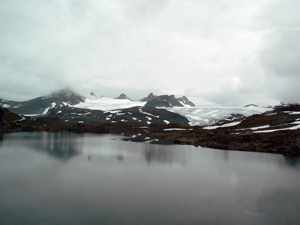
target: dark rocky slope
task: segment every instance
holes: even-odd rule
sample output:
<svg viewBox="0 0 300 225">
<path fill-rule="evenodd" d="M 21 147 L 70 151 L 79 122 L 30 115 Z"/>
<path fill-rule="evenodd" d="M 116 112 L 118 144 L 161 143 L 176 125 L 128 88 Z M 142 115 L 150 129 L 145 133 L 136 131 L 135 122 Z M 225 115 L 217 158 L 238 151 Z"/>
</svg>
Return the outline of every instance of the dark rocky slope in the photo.
<svg viewBox="0 0 300 225">
<path fill-rule="evenodd" d="M 154 93 L 150 93 L 147 97 L 142 98 L 140 101 L 145 102 L 147 102 L 145 106 L 150 107 L 172 107 L 176 106 L 178 107 L 182 107 L 186 105 L 194 107 L 195 106 L 193 102 L 192 102 L 185 96 L 179 98 L 175 98 L 175 96 L 173 95 L 163 95 L 157 96 L 152 94 Z"/>
<path fill-rule="evenodd" d="M 0 108 L 0 133 L 22 132 L 27 131 L 49 131 L 53 132 L 64 131 L 80 132 L 99 133 L 105 133 L 109 131 L 101 125 L 85 124 L 82 127 L 82 124 L 74 123 L 62 120 L 56 117 L 40 117 L 35 119 L 31 119 L 30 117 L 21 116 L 17 114 L 11 112 L 7 109 Z"/>
<path fill-rule="evenodd" d="M 163 128 L 154 132 L 149 132 L 146 136 L 151 138 L 151 140 L 158 139 L 166 142 L 180 144 L 188 144 L 198 146 L 221 149 L 247 151 L 277 153 L 295 155 L 300 155 L 300 127 L 300 105 L 292 105 L 294 106 L 278 107 L 273 111 L 271 111 L 258 115 L 253 115 L 245 119 L 238 125 L 230 127 L 219 127 L 215 129 L 205 129 L 205 127 L 196 127 L 180 129 L 169 129 Z"/>
<path fill-rule="evenodd" d="M 50 109 L 52 107 L 67 105 L 74 105 L 84 101 L 84 97 L 81 96 L 75 93 L 68 89 L 63 89 L 63 90 L 56 92 L 53 93 L 49 95 L 40 97 L 26 101 L 21 101 L 19 102 L 15 101 L 1 100 L 0 105 L 1 106 L 6 108 L 15 113 L 20 114 L 40 114 L 44 113 L 46 109 Z"/>
<path fill-rule="evenodd" d="M 46 116 L 49 117 L 57 117 L 61 119 L 66 120 L 73 122 L 83 121 L 87 123 L 100 125 L 118 123 L 123 123 L 127 127 L 126 123 L 137 124 L 134 126 L 151 126 L 167 124 L 171 123 L 174 124 L 179 124 L 187 126 L 189 121 L 184 117 L 178 114 L 168 111 L 164 109 L 160 109 L 148 107 L 135 107 L 124 109 L 115 110 L 107 111 L 84 109 L 71 107 L 67 106 L 55 108 L 50 109 Z"/>
</svg>

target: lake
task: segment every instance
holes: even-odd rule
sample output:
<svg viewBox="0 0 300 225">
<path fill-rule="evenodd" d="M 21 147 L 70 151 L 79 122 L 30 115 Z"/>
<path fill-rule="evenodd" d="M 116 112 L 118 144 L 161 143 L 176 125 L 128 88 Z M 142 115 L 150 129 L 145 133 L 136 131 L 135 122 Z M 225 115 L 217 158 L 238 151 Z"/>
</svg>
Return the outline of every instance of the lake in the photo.
<svg viewBox="0 0 300 225">
<path fill-rule="evenodd" d="M 300 224 L 300 158 L 296 157 L 262 153 L 230 151 L 178 145 L 160 145 L 122 141 L 122 136 L 66 133 L 33 132 L 35 133 L 16 133 L 0 136 L 0 224 L 132 224 L 267 224 Z"/>
</svg>

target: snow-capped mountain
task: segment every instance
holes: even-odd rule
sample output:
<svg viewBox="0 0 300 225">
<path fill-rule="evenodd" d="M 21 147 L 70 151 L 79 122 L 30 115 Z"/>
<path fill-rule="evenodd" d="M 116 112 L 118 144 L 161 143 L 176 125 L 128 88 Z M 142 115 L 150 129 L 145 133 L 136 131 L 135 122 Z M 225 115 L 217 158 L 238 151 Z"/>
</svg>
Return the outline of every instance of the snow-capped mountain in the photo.
<svg viewBox="0 0 300 225">
<path fill-rule="evenodd" d="M 92 95 L 90 98 L 86 98 L 84 102 L 82 102 L 73 106 L 79 108 L 84 108 L 96 110 L 107 110 L 120 109 L 138 106 L 153 107 L 171 107 L 176 106 L 180 107 L 187 106 L 192 106 L 194 105 L 189 99 L 184 96 L 182 98 L 178 98 L 182 101 L 182 103 L 177 99 L 176 99 L 174 95 L 166 95 L 156 96 L 151 93 L 146 97 L 138 101 L 134 101 L 129 99 L 126 95 L 122 93 L 119 97 L 113 99 L 113 98 L 106 97 L 96 98 Z"/>
<path fill-rule="evenodd" d="M 84 97 L 77 94 L 68 89 L 63 89 L 63 90 L 51 93 L 51 94 L 26 101 L 19 101 L 21 102 L 3 100 L 0 102 L 0 106 L 7 108 L 11 111 L 15 113 L 22 114 L 46 114 L 48 109 L 53 108 L 58 106 L 69 105 L 74 105 L 84 101 L 85 99 Z"/>
<path fill-rule="evenodd" d="M 190 106 L 194 107 L 195 106 L 193 102 L 192 102 L 185 96 L 179 98 L 175 98 L 175 96 L 173 95 L 163 95 L 157 96 L 152 93 L 151 93 L 146 97 L 143 98 L 139 101 L 146 102 L 147 102 L 146 106 L 151 107 L 171 107 L 176 106 L 181 107 L 186 106 Z"/>
<path fill-rule="evenodd" d="M 105 97 L 94 99 L 86 99 L 85 101 L 73 106 L 73 107 L 82 109 L 99 110 L 105 111 L 118 110 L 139 106 L 140 107 L 147 107 L 149 102 L 152 103 L 156 103 L 155 106 L 159 106 L 163 107 L 168 111 L 176 113 L 185 117 L 189 120 L 189 124 L 193 126 L 196 125 L 202 126 L 213 125 L 219 125 L 228 122 L 239 121 L 245 118 L 254 114 L 259 114 L 268 110 L 271 110 L 271 108 L 254 107 L 253 106 L 245 107 L 240 107 L 236 108 L 232 107 L 231 108 L 225 107 L 213 108 L 191 107 L 190 106 L 184 107 L 173 107 L 167 100 L 177 100 L 172 96 L 166 96 L 165 101 L 161 100 L 164 104 L 156 104 L 158 103 L 151 100 L 147 102 L 133 101 L 126 99 L 116 99 Z M 153 98 L 154 101 L 156 98 Z M 164 107 L 167 105 L 168 107 Z"/>
<path fill-rule="evenodd" d="M 92 92 L 89 98 L 85 98 L 67 89 L 66 89 L 52 93 L 46 96 L 39 97 L 28 101 L 19 102 L 0 99 L 0 106 L 7 108 L 13 112 L 24 115 L 33 114 L 37 114 L 46 116 L 50 114 L 53 115 L 59 115 L 60 110 L 61 111 L 69 112 L 69 107 L 73 109 L 72 115 L 84 118 L 91 110 L 106 111 L 128 109 L 134 107 L 148 107 L 152 108 L 163 107 L 170 112 L 176 113 L 188 119 L 190 125 L 197 125 L 201 126 L 214 125 L 221 125 L 228 122 L 240 121 L 249 116 L 262 113 L 273 108 L 264 108 L 251 105 L 247 107 L 233 108 L 226 108 L 222 107 L 218 108 L 210 108 L 190 107 L 194 104 L 185 97 L 177 98 L 173 95 L 165 95 L 157 96 L 152 93 L 150 93 L 146 98 L 140 99 L 144 101 L 132 101 L 124 94 L 122 94 L 116 99 L 105 97 L 98 97 Z M 160 117 L 160 122 L 156 121 L 156 123 L 164 123 L 164 120 L 168 121 L 168 117 Z M 157 111 L 157 115 L 161 114 L 166 115 L 163 112 Z M 125 120 L 132 121 L 128 118 L 122 118 Z M 71 112 L 65 114 L 71 116 Z M 105 122 L 105 118 L 100 120 Z M 121 121 L 123 119 L 119 116 Z M 138 117 L 137 113 L 135 118 Z M 84 113 L 81 112 L 83 109 Z"/>
<path fill-rule="evenodd" d="M 184 106 L 190 106 L 195 107 L 195 104 L 189 100 L 186 96 L 182 96 L 184 97 L 178 98 L 176 99 Z"/>
<path fill-rule="evenodd" d="M 0 99 L 0 106 L 4 108 L 18 108 L 21 104 L 21 102 L 8 100 L 2 99 Z"/>
</svg>

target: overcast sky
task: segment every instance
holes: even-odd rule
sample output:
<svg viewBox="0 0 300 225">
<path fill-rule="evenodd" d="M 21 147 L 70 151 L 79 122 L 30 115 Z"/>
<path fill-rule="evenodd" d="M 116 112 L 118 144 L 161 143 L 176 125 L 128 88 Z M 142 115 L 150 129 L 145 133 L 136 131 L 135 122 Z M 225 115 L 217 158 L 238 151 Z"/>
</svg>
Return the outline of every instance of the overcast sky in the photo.
<svg viewBox="0 0 300 225">
<path fill-rule="evenodd" d="M 198 105 L 242 106 L 251 103 L 262 105 L 274 104 L 281 102 L 300 102 L 300 0 L 117 0 L 0 0 L 0 98 L 12 100 L 25 100 L 47 94 L 53 91 L 68 87 L 83 95 L 88 95 L 91 91 L 100 96 L 116 97 L 123 92 L 131 99 L 139 99 L 153 92 L 157 94 L 174 94 L 178 96 L 186 95 Z"/>
</svg>

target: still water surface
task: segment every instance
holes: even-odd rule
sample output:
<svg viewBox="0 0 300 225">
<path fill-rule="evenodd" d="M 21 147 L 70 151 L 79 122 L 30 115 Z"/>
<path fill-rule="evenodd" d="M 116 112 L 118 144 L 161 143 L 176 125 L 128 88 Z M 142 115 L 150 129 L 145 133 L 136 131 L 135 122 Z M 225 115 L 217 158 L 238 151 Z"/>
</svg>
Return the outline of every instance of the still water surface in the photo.
<svg viewBox="0 0 300 225">
<path fill-rule="evenodd" d="M 300 165 L 299 158 L 279 155 L 218 150 L 176 145 L 170 146 L 128 142 L 122 141 L 120 136 L 64 133 L 51 133 L 37 132 L 35 133 L 17 133 L 1 136 L 0 147 L 0 224 L 161 224 L 296 224 L 300 224 Z"/>
</svg>

